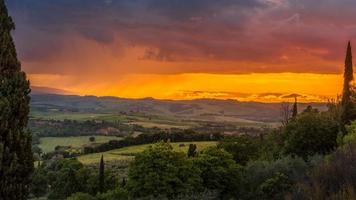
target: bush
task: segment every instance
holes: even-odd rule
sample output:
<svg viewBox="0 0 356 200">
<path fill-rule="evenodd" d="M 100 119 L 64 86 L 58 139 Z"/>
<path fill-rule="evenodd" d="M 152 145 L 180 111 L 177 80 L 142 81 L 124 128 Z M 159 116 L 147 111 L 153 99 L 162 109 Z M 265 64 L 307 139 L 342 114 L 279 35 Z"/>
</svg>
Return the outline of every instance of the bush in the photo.
<svg viewBox="0 0 356 200">
<path fill-rule="evenodd" d="M 273 200 L 284 199 L 284 196 L 289 192 L 291 192 L 292 186 L 305 176 L 305 174 L 309 166 L 304 160 L 300 158 L 285 157 L 274 161 L 255 161 L 251 162 L 245 167 L 244 176 L 245 177 L 243 186 L 244 190 L 243 194 L 241 199 L 269 199 Z"/>
<path fill-rule="evenodd" d="M 337 139 L 339 127 L 336 121 L 335 121 L 329 116 L 312 109 L 309 109 L 298 116 L 286 125 L 284 130 L 285 140 L 284 146 L 286 154 L 296 155 L 305 159 L 306 160 L 309 156 L 313 156 L 315 154 L 325 154 L 329 153 L 334 150 L 337 146 Z"/>
<path fill-rule="evenodd" d="M 91 142 L 95 142 L 96 138 L 94 136 L 90 136 L 92 137 L 89 137 L 89 141 Z"/>
<path fill-rule="evenodd" d="M 216 147 L 210 147 L 203 151 L 199 156 L 194 159 L 194 165 L 200 169 L 201 173 L 200 175 L 203 181 L 203 186 L 209 190 L 212 191 L 216 190 L 220 195 L 220 197 L 224 199 L 226 198 L 235 197 L 239 196 L 240 186 L 241 188 L 242 173 L 242 169 L 239 165 L 234 162 L 232 155 L 223 150 Z"/>
<path fill-rule="evenodd" d="M 78 192 L 87 193 L 94 196 L 97 192 L 99 187 L 98 170 L 91 167 L 85 166 L 76 159 L 72 158 L 73 159 L 69 159 L 53 160 L 44 162 L 40 167 L 36 169 L 33 179 L 32 194 L 35 196 L 42 196 L 46 190 L 50 185 L 50 189 L 48 195 L 48 199 L 64 199 Z M 118 184 L 114 174 L 109 170 L 106 169 L 104 178 L 105 184 L 104 191 L 111 190 L 115 188 L 117 184 Z"/>
<path fill-rule="evenodd" d="M 44 173 L 43 170 L 36 170 L 32 177 L 31 192 L 32 196 L 33 195 L 37 198 L 44 196 L 47 192 L 48 188 L 47 178 Z"/>
<path fill-rule="evenodd" d="M 244 135 L 244 136 L 229 138 L 223 140 L 219 142 L 218 147 L 223 149 L 231 154 L 232 154 L 234 160 L 239 164 L 244 165 L 250 160 L 256 159 L 258 156 L 259 139 L 250 136 Z"/>
<path fill-rule="evenodd" d="M 291 190 L 292 186 L 292 182 L 289 178 L 289 177 L 282 173 L 276 173 L 274 176 L 264 181 L 259 187 L 259 191 L 258 191 L 261 195 L 261 199 L 281 200 L 285 199 L 285 196 L 288 191 Z"/>
<path fill-rule="evenodd" d="M 343 144 L 352 143 L 356 143 L 356 121 L 353 121 L 350 125 L 346 126 L 347 133 L 348 134 L 344 136 L 343 140 Z"/>
<path fill-rule="evenodd" d="M 129 172 L 129 179 L 127 183 L 127 188 L 131 197 L 136 198 L 151 196 L 155 198 L 162 197 L 172 198 L 182 194 L 188 194 L 197 191 L 201 188 L 201 180 L 199 176 L 200 172 L 186 156 L 184 153 L 178 152 L 174 152 L 171 146 L 166 143 L 158 143 L 158 144 L 151 146 L 143 152 L 137 155 L 130 167 Z"/>
<path fill-rule="evenodd" d="M 343 147 L 339 149 L 310 171 L 308 176 L 306 180 L 300 183 L 297 191 L 293 193 L 294 199 L 302 199 L 301 196 L 305 199 L 313 199 L 317 200 L 332 199 L 355 199 L 356 183 L 356 144 L 348 144 Z"/>
<path fill-rule="evenodd" d="M 280 129 L 276 129 L 265 135 L 263 135 L 261 143 L 259 146 L 259 154 L 258 159 L 271 161 L 279 159 L 283 157 L 284 144 L 284 140 L 283 133 Z"/>
</svg>

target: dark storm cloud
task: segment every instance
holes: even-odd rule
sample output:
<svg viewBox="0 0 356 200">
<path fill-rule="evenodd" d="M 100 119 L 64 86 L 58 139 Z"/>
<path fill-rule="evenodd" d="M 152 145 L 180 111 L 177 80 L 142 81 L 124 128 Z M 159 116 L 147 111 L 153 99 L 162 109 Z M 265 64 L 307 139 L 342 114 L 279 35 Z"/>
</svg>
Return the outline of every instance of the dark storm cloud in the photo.
<svg viewBox="0 0 356 200">
<path fill-rule="evenodd" d="M 12 0 L 7 2 L 17 24 L 18 29 L 14 35 L 19 49 L 20 55 L 24 61 L 56 60 L 58 52 L 72 51 L 68 47 L 68 43 L 76 43 L 71 38 L 80 37 L 98 42 L 103 45 L 110 46 L 116 40 L 122 41 L 122 45 L 141 46 L 147 47 L 147 51 L 141 59 L 146 59 L 171 62 L 204 60 L 223 61 L 257 62 L 262 64 L 258 66 L 236 66 L 225 70 L 229 72 L 283 72 L 287 71 L 296 72 L 309 72 L 332 73 L 339 72 L 341 68 L 332 64 L 314 65 L 305 63 L 305 67 L 296 66 L 296 62 L 300 61 L 303 57 L 314 57 L 326 62 L 342 59 L 345 44 L 347 40 L 356 38 L 356 22 L 352 19 L 356 18 L 356 0 L 326 0 L 320 1 L 300 0 L 148 0 Z M 222 67 L 209 68 L 203 66 L 195 68 L 182 68 L 183 72 L 218 72 Z M 30 70 L 36 72 L 41 72 L 43 65 Z M 61 73 L 60 69 L 46 69 L 55 73 Z M 175 68 L 171 70 L 177 72 Z"/>
<path fill-rule="evenodd" d="M 110 41 L 111 38 L 107 32 L 112 32 L 111 28 L 128 28 L 131 26 L 159 25 L 163 26 L 170 25 L 164 23 L 180 22 L 184 22 L 205 17 L 216 17 L 217 14 L 222 13 L 228 8 L 241 9 L 241 13 L 246 8 L 258 7 L 264 5 L 256 0 L 222 0 L 218 1 L 214 0 L 137 0 L 55 0 L 51 1 L 45 0 L 13 0 L 8 3 L 15 16 L 19 21 L 27 23 L 41 30 L 58 31 L 63 31 L 67 29 L 75 29 L 90 37 L 99 41 Z M 234 23 L 240 19 L 233 19 Z M 110 38 L 104 39 L 105 35 Z"/>
<path fill-rule="evenodd" d="M 222 54 L 230 58 L 229 51 L 223 52 L 230 49 L 234 43 L 230 41 L 220 41 L 215 39 L 223 35 L 230 37 L 236 37 L 230 31 L 236 32 L 241 30 L 246 20 L 246 9 L 264 6 L 258 0 L 223 0 L 219 1 L 211 0 L 111 0 L 55 0 L 51 1 L 45 0 L 13 0 L 8 2 L 10 9 L 13 14 L 19 29 L 15 34 L 17 43 L 20 48 L 20 55 L 24 61 L 34 61 L 55 58 L 59 51 L 66 51 L 63 46 L 74 33 L 79 33 L 86 38 L 109 45 L 115 39 L 124 40 L 134 45 L 141 45 L 158 49 L 159 52 L 149 52 L 142 58 L 162 60 L 188 60 L 208 54 L 218 57 Z M 225 14 L 230 9 L 231 14 Z"/>
</svg>

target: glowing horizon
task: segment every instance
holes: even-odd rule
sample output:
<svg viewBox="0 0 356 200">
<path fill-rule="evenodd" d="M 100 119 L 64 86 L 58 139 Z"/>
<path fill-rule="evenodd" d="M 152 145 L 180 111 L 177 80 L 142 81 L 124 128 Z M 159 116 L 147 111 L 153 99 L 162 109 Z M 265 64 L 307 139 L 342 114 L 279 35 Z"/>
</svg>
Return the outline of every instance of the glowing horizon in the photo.
<svg viewBox="0 0 356 200">
<path fill-rule="evenodd" d="M 151 75 L 147 74 L 135 75 L 130 75 L 117 80 L 100 81 L 100 84 L 96 84 L 97 80 L 88 81 L 79 85 L 72 86 L 66 83 L 75 82 L 71 76 L 47 75 L 29 75 L 32 85 L 36 86 L 56 88 L 65 90 L 73 94 L 80 95 L 113 96 L 127 98 L 144 98 L 151 97 L 157 99 L 188 100 L 205 98 L 218 99 L 232 99 L 242 101 L 273 102 L 293 101 L 296 95 L 299 102 L 325 102 L 330 99 L 336 99 L 342 88 L 342 74 L 327 74 L 293 73 L 280 73 L 228 75 L 220 74 L 190 74 L 168 75 Z M 61 82 L 65 84 L 60 88 Z"/>
</svg>

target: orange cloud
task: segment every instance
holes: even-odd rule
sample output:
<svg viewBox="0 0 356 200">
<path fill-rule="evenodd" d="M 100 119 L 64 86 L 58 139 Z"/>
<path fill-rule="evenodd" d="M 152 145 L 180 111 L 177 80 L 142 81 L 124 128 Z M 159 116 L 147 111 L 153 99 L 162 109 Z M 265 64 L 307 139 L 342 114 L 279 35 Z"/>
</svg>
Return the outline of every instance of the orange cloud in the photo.
<svg viewBox="0 0 356 200">
<path fill-rule="evenodd" d="M 288 95 L 298 93 L 300 101 L 308 102 L 325 101 L 330 98 L 336 98 L 337 94 L 341 92 L 342 75 L 330 75 L 299 73 L 261 73 L 234 75 L 222 74 L 209 74 L 193 73 L 191 74 L 165 75 L 142 74 L 140 75 L 129 75 L 123 76 L 119 79 L 103 79 L 89 78 L 84 82 L 76 80 L 76 76 L 64 75 L 65 76 L 55 75 L 31 74 L 30 79 L 33 85 L 53 87 L 67 90 L 82 95 L 115 96 L 131 98 L 137 98 L 152 97 L 162 99 L 188 99 L 205 98 L 234 99 L 244 101 L 255 101 L 270 102 L 289 101 L 294 99 L 288 97 Z"/>
</svg>

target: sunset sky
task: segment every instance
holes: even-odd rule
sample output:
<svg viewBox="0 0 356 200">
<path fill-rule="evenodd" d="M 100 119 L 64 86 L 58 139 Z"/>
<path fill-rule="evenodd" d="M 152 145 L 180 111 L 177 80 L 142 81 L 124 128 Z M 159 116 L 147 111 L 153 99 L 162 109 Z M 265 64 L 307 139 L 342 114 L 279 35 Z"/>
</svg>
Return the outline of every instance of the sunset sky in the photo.
<svg viewBox="0 0 356 200">
<path fill-rule="evenodd" d="M 356 0 L 350 0 L 7 0 L 8 7 L 16 23 L 17 28 L 14 34 L 18 52 L 23 68 L 29 75 L 32 85 L 56 88 L 83 95 L 116 96 L 134 98 L 152 97 L 163 99 L 180 99 L 213 98 L 271 102 L 292 100 L 292 96 L 298 95 L 301 101 L 324 101 L 329 98 L 335 98 L 341 91 L 342 75 L 346 45 L 348 40 L 356 42 Z"/>
</svg>

